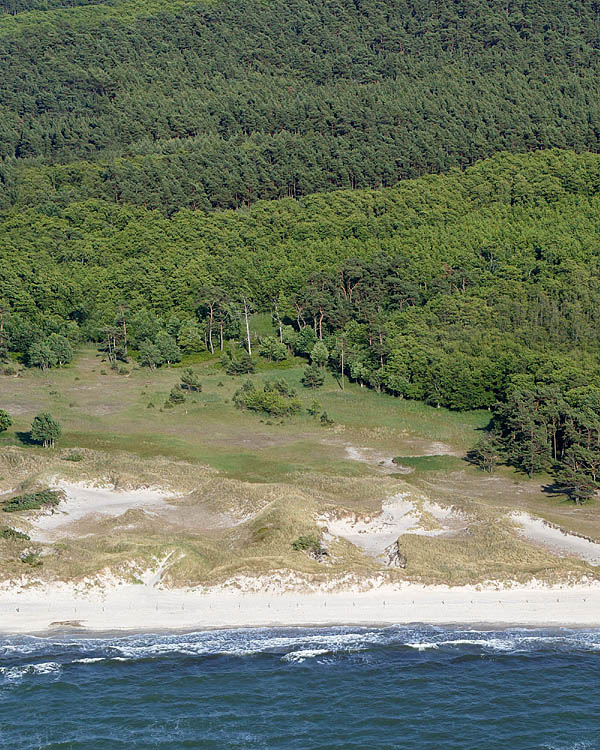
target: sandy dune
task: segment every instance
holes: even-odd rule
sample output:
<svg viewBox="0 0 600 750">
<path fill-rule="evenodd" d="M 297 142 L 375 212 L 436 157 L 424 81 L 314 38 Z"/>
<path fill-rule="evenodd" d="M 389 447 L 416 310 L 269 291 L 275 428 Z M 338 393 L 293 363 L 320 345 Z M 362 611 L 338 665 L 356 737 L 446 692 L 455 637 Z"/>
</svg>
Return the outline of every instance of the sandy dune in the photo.
<svg viewBox="0 0 600 750">
<path fill-rule="evenodd" d="M 461 516 L 453 510 L 425 500 L 419 506 L 405 493 L 399 493 L 384 501 L 381 512 L 376 514 L 365 514 L 349 513 L 342 516 L 331 514 L 319 517 L 318 522 L 327 534 L 345 539 L 359 548 L 366 554 L 375 558 L 381 558 L 391 545 L 395 543 L 402 534 L 409 533 L 427 536 L 435 536 L 453 532 L 458 525 L 463 525 Z M 424 513 L 431 518 L 429 524 L 423 524 Z M 436 527 L 432 528 L 431 519 Z"/>
<path fill-rule="evenodd" d="M 520 526 L 519 534 L 529 541 L 541 545 L 558 556 L 572 556 L 577 557 L 593 565 L 600 565 L 600 543 L 593 541 L 565 531 L 525 512 L 513 512 L 510 517 Z"/>
<path fill-rule="evenodd" d="M 34 514 L 28 518 L 31 525 L 26 531 L 34 541 L 51 542 L 61 537 L 77 533 L 77 522 L 87 517 L 116 517 L 133 508 L 139 508 L 155 513 L 174 508 L 164 500 L 172 495 L 162 490 L 150 488 L 123 491 L 82 483 L 72 483 L 57 479 L 53 487 L 64 491 L 65 499 L 52 511 Z"/>
</svg>

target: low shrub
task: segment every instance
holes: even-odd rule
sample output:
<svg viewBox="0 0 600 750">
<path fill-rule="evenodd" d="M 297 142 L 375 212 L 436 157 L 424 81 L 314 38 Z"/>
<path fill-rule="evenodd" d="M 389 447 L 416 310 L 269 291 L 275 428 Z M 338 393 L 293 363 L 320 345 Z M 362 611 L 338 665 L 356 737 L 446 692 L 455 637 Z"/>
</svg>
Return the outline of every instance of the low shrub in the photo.
<svg viewBox="0 0 600 750">
<path fill-rule="evenodd" d="M 185 402 L 185 396 L 181 389 L 177 384 L 171 390 L 167 401 L 171 403 L 171 405 L 175 405 L 180 404 Z"/>
<path fill-rule="evenodd" d="M 5 411 L 0 409 L 0 432 L 6 431 L 13 423 L 13 419 L 9 413 Z"/>
<path fill-rule="evenodd" d="M 29 565 L 33 567 L 38 567 L 42 565 L 42 561 L 37 554 L 31 552 L 24 555 L 20 558 L 22 562 Z"/>
<path fill-rule="evenodd" d="M 304 387 L 313 389 L 317 389 L 323 386 L 324 382 L 324 373 L 321 367 L 315 364 L 311 364 L 305 368 L 301 381 Z"/>
<path fill-rule="evenodd" d="M 322 408 L 320 402 L 315 399 L 313 399 L 310 405 L 307 409 L 307 413 L 315 419 L 318 418 L 320 412 Z"/>
<path fill-rule="evenodd" d="M 324 562 L 329 558 L 329 554 L 326 548 L 321 545 L 320 541 L 317 537 L 310 535 L 303 535 L 292 543 L 292 548 L 296 551 L 302 551 L 318 562 Z"/>
<path fill-rule="evenodd" d="M 13 540 L 22 540 L 29 541 L 30 537 L 26 533 L 7 527 L 5 528 L 0 530 L 0 538 L 4 539 Z"/>
<path fill-rule="evenodd" d="M 2 508 L 3 511 L 8 513 L 21 511 L 36 510 L 46 507 L 53 507 L 57 506 L 63 497 L 63 493 L 59 491 L 49 489 L 33 493 L 30 493 L 14 497 L 7 501 Z"/>
<path fill-rule="evenodd" d="M 63 460 L 73 462 L 80 462 L 84 460 L 84 456 L 82 454 L 78 453 L 71 453 L 68 455 L 63 457 Z"/>
<path fill-rule="evenodd" d="M 302 535 L 292 543 L 292 548 L 296 551 L 305 551 L 311 549 L 320 548 L 320 542 L 315 536 L 309 535 Z"/>
<path fill-rule="evenodd" d="M 229 375 L 233 375 L 250 374 L 255 372 L 256 366 L 250 355 L 243 349 L 240 353 L 235 353 L 231 351 L 224 354 L 221 359 L 221 363 L 225 371 Z"/>
</svg>

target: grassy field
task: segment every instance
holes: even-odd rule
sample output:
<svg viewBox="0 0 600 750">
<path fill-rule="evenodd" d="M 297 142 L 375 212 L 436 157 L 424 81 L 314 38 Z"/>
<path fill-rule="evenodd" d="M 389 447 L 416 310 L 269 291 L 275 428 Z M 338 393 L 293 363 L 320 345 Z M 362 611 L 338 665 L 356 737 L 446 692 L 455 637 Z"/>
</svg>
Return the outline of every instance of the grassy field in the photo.
<svg viewBox="0 0 600 750">
<path fill-rule="evenodd" d="M 14 416 L 14 427 L 0 435 L 0 490 L 12 492 L 46 486 L 51 477 L 102 482 L 118 488 L 160 485 L 178 494 L 177 511 L 158 520 L 136 508 L 117 518 L 96 518 L 82 523 L 78 533 L 50 543 L 34 545 L 44 564 L 35 570 L 36 575 L 75 579 L 107 569 L 132 571 L 158 556 L 177 550 L 167 576 L 174 583 L 205 583 L 237 574 L 257 575 L 286 567 L 317 578 L 350 572 L 361 576 L 374 574 L 381 566 L 344 539 L 332 541 L 327 566 L 290 547 L 301 534 L 320 535 L 315 518 L 325 511 L 368 513 L 380 511 L 382 501 L 398 493 L 458 508 L 470 521 L 464 534 L 441 538 L 404 535 L 400 541 L 407 558 L 406 569 L 388 569 L 386 575 L 430 582 L 462 583 L 497 578 L 560 578 L 593 573 L 593 568 L 572 559 L 561 559 L 519 539 L 505 517 L 508 510 L 522 508 L 579 533 L 600 538 L 596 504 L 578 509 L 542 492 L 540 481 L 529 481 L 504 467 L 490 478 L 462 460 L 489 421 L 489 412 L 455 413 L 387 396 L 347 383 L 344 392 L 331 374 L 319 391 L 307 391 L 299 383 L 305 363 L 296 359 L 276 366 L 263 363 L 252 379 L 258 383 L 279 376 L 295 387 L 306 407 L 316 397 L 334 423 L 326 428 L 306 413 L 282 421 L 236 409 L 231 398 L 244 379 L 226 376 L 217 357 L 197 356 L 192 365 L 204 388 L 173 409 L 164 408 L 165 399 L 188 363 L 153 371 L 128 363 L 121 375 L 113 372 L 92 347 L 81 350 L 72 366 L 45 372 L 23 369 L 18 376 L 0 376 L 1 406 Z M 47 410 L 62 422 L 63 435 L 56 449 L 45 449 L 27 443 L 27 432 L 34 415 Z M 25 572 L 19 557 L 26 542 L 0 539 L 0 559 L 5 577 Z M 390 464 L 391 457 L 402 457 L 399 470 Z M 74 452 L 81 455 L 81 461 L 66 461 Z"/>
<path fill-rule="evenodd" d="M 315 397 L 334 421 L 333 428 L 324 428 L 306 413 L 291 420 L 276 420 L 236 410 L 230 399 L 246 377 L 231 377 L 224 374 L 217 358 L 193 365 L 203 384 L 202 393 L 189 395 L 185 404 L 169 410 L 162 408 L 173 385 L 178 384 L 183 366 L 151 370 L 129 366 L 126 376 L 112 372 L 93 349 L 82 350 L 75 364 L 55 371 L 23 370 L 21 377 L 2 377 L 2 406 L 15 417 L 14 429 L 0 437 L 2 444 L 20 445 L 19 433 L 28 429 L 35 414 L 46 409 L 59 419 L 65 433 L 60 446 L 131 451 L 142 457 L 164 456 L 204 463 L 237 478 L 253 481 L 268 481 L 301 470 L 359 471 L 344 461 L 344 443 L 378 447 L 391 455 L 420 455 L 434 443 L 443 443 L 462 454 L 477 438 L 477 430 L 489 422 L 488 412 L 452 413 L 380 394 L 347 382 L 344 392 L 331 374 L 322 389 L 313 391 L 302 388 L 300 381 L 305 363 L 301 360 L 288 362 L 287 367 L 263 365 L 263 370 L 249 377 L 257 382 L 282 377 L 296 389 L 307 407 Z"/>
</svg>

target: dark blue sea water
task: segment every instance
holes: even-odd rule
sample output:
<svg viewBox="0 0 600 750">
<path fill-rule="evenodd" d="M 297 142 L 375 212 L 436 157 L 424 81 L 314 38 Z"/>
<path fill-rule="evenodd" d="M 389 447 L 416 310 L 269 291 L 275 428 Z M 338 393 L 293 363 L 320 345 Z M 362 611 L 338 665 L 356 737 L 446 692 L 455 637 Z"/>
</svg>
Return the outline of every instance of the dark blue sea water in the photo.
<svg viewBox="0 0 600 750">
<path fill-rule="evenodd" d="M 422 750 L 600 750 L 600 631 L 528 630 L 475 631 L 462 629 L 413 626 L 385 628 L 267 629 L 216 631 L 187 634 L 137 635 L 113 637 L 4 637 L 0 639 L 0 747 L 21 750 L 37 748 L 64 750 L 133 750 L 138 748 L 236 750 L 267 749 Z"/>
</svg>

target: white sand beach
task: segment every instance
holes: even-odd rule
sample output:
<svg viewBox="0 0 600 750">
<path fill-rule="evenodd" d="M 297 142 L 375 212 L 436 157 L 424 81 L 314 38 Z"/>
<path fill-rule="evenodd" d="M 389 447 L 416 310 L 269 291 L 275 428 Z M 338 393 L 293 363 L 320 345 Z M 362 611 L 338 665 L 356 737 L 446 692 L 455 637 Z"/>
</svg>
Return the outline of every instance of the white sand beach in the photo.
<svg viewBox="0 0 600 750">
<path fill-rule="evenodd" d="M 159 585 L 160 572 L 148 573 L 141 584 L 112 582 L 106 585 L 86 589 L 68 584 L 18 586 L 14 584 L 0 587 L 0 633 L 35 633 L 62 627 L 83 627 L 92 631 L 121 630 L 127 631 L 257 626 L 291 626 L 337 624 L 403 624 L 419 622 L 434 624 L 473 624 L 540 626 L 600 626 L 600 584 L 594 583 L 560 587 L 537 585 L 502 587 L 427 587 L 411 584 L 375 586 L 367 590 L 349 587 L 344 590 L 329 591 L 271 590 L 246 591 L 233 587 L 219 587 L 211 589 L 168 589 Z M 259 590 L 262 582 L 254 581 Z"/>
</svg>

